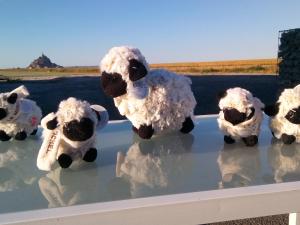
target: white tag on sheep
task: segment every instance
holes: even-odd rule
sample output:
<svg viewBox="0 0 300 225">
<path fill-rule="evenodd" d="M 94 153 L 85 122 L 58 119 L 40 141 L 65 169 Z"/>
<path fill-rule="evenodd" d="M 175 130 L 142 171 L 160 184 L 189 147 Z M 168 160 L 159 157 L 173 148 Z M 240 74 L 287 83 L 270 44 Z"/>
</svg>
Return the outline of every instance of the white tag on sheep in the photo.
<svg viewBox="0 0 300 225">
<path fill-rule="evenodd" d="M 52 166 L 56 160 L 56 156 L 57 154 L 60 141 L 60 133 L 58 129 L 54 129 L 56 130 L 47 130 L 47 134 L 46 132 L 43 142 L 43 143 L 40 149 L 37 160 L 37 167 L 41 170 L 50 171 L 52 167 Z"/>
</svg>

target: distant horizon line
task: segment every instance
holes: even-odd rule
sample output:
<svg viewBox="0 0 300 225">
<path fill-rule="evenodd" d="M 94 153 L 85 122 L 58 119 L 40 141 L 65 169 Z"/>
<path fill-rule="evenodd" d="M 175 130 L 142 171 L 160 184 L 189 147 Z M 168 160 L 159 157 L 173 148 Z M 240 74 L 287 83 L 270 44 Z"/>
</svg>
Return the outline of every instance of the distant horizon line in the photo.
<svg viewBox="0 0 300 225">
<path fill-rule="evenodd" d="M 175 64 L 187 64 L 206 63 L 217 63 L 224 62 L 222 63 L 231 62 L 256 61 L 260 61 L 264 60 L 269 61 L 277 60 L 277 58 L 254 58 L 250 59 L 237 59 L 221 60 L 217 60 L 199 61 L 181 61 L 171 62 L 153 63 L 149 63 L 149 65 L 158 65 Z M 87 67 L 87 68 L 96 67 L 100 67 L 97 65 L 76 65 L 72 66 L 62 66 L 65 68 Z M 27 69 L 28 67 L 28 66 L 26 67 L 7 67 L 1 68 L 0 66 L 0 70 L 19 69 Z M 51 69 L 49 68 L 39 68 L 42 69 Z"/>
</svg>

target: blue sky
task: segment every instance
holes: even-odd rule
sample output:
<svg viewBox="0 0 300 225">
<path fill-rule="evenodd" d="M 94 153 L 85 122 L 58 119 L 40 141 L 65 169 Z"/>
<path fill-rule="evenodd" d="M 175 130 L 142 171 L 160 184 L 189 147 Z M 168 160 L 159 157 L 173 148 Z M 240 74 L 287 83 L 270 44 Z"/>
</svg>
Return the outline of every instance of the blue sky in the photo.
<svg viewBox="0 0 300 225">
<path fill-rule="evenodd" d="M 276 57 L 279 30 L 300 27 L 300 0 L 294 0 L 202 0 L 194 1 L 190 0 L 180 1 L 155 0 L 147 1 L 137 0 L 119 1 L 79 0 L 0 0 L 0 68 L 15 67 L 25 67 L 43 52 L 56 63 L 64 66 L 85 65 L 97 65 L 105 53 L 113 46 L 126 45 L 139 47 L 150 63 L 169 62 L 206 61 L 237 59 L 266 58 Z"/>
</svg>

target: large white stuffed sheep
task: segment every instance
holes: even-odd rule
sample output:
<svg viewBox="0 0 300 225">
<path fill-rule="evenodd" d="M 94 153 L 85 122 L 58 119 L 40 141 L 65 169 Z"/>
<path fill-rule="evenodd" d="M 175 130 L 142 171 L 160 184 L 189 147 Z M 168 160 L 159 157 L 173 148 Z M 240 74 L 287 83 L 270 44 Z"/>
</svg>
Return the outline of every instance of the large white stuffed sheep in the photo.
<svg viewBox="0 0 300 225">
<path fill-rule="evenodd" d="M 47 116 L 43 118 L 41 124 L 44 130 L 43 132 L 44 140 L 38 155 L 37 161 L 37 165 L 39 169 L 48 171 L 52 169 L 54 162 L 57 160 L 59 164 L 62 168 L 68 168 L 76 158 L 82 158 L 84 161 L 91 162 L 95 160 L 97 156 L 97 150 L 95 147 L 95 143 L 96 127 L 102 128 L 108 123 L 108 113 L 102 106 L 96 105 L 91 106 L 88 102 L 75 99 L 72 97 L 61 102 L 57 112 L 48 114 Z"/>
<path fill-rule="evenodd" d="M 224 92 L 219 95 L 220 100 L 219 105 L 220 111 L 218 121 L 219 127 L 224 134 L 224 141 L 229 144 L 233 143 L 237 140 L 241 139 L 247 146 L 253 146 L 257 144 L 260 130 L 261 123 L 263 119 L 263 111 L 264 105 L 259 99 L 255 97 L 248 91 L 241 88 L 237 87 L 235 88 L 231 88 Z"/>
<path fill-rule="evenodd" d="M 281 139 L 285 144 L 290 144 L 294 142 L 300 143 L 300 85 L 299 85 L 292 89 L 285 89 L 281 94 L 276 104 L 267 106 L 265 109 L 265 113 L 270 116 L 270 128 L 273 134 L 277 139 Z"/>
<path fill-rule="evenodd" d="M 12 137 L 17 140 L 25 140 L 29 134 L 35 135 L 37 131 L 40 121 L 42 117 L 42 113 L 40 109 L 33 100 L 25 99 L 29 94 L 29 93 L 25 86 L 21 86 L 10 92 L 4 93 L 0 93 L 0 141 L 9 141 Z"/>
<path fill-rule="evenodd" d="M 108 95 L 114 98 L 114 102 L 120 113 L 128 118 L 132 123 L 134 131 L 142 138 L 149 139 L 153 135 L 176 130 L 179 130 L 184 133 L 188 133 L 195 127 L 192 120 L 193 112 L 196 102 L 194 96 L 191 90 L 191 80 L 184 76 L 180 76 L 174 73 L 164 70 L 153 70 L 149 71 L 149 67 L 144 57 L 137 48 L 125 47 L 114 47 L 108 52 L 102 60 L 100 65 L 100 69 L 102 73 L 101 81 L 104 92 Z"/>
</svg>

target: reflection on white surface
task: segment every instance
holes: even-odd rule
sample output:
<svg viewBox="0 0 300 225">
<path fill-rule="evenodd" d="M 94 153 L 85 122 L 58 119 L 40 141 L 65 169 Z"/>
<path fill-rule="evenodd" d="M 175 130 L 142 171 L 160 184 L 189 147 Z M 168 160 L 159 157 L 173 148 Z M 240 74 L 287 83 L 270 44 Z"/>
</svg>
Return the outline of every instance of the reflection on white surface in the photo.
<svg viewBox="0 0 300 225">
<path fill-rule="evenodd" d="M 268 154 L 269 158 L 269 161 L 272 168 L 275 182 L 280 183 L 286 181 L 296 181 L 300 179 L 300 144 L 294 143 L 290 145 L 283 144 L 282 141 L 277 140 L 273 139 L 273 142 L 272 146 L 270 146 Z"/>
<path fill-rule="evenodd" d="M 101 192 L 101 188 L 98 181 L 97 170 L 93 169 L 89 169 L 93 166 L 89 166 L 86 168 L 81 168 L 79 171 L 65 170 L 59 167 L 39 179 L 39 187 L 41 192 L 46 199 L 49 203 L 48 207 L 51 208 L 53 207 L 68 206 L 88 202 L 94 202 L 98 200 L 95 196 L 96 196 Z M 87 170 L 89 171 L 87 174 Z"/>
<path fill-rule="evenodd" d="M 224 149 L 223 135 L 219 131 L 215 115 L 207 117 L 197 117 L 195 129 L 188 135 L 178 133 L 157 137 L 150 140 L 142 140 L 131 131 L 131 124 L 127 121 L 120 121 L 111 123 L 105 128 L 97 133 L 97 142 L 98 156 L 96 161 L 92 163 L 86 163 L 81 160 L 77 167 L 65 169 L 57 168 L 50 172 L 39 171 L 36 167 L 37 154 L 41 144 L 40 131 L 36 137 L 31 137 L 23 142 L 12 141 L 0 144 L 0 213 L 14 212 L 82 204 L 87 204 L 95 202 L 106 202 L 115 200 L 195 192 L 219 189 L 219 183 L 221 188 L 240 187 L 274 183 L 279 182 L 300 181 L 299 154 L 298 145 L 292 145 L 288 147 L 295 150 L 282 152 L 285 146 L 279 146 L 271 143 L 271 133 L 268 127 L 268 121 L 264 120 L 258 146 L 254 147 L 247 147 L 242 144 L 225 145 Z"/>
<path fill-rule="evenodd" d="M 129 148 L 126 154 L 118 151 L 116 167 L 116 175 L 118 182 L 115 181 L 115 185 L 119 185 L 123 182 L 123 188 L 128 188 L 127 192 L 130 196 L 135 198 L 137 197 L 148 196 L 154 192 L 160 193 L 162 189 L 166 189 L 182 179 L 189 172 L 191 165 L 186 153 L 191 152 L 194 138 L 192 134 L 184 135 L 177 133 L 161 137 L 156 137 L 150 140 L 143 140 L 138 138 Z M 115 193 L 113 194 L 118 194 L 118 187 L 114 187 Z"/>
<path fill-rule="evenodd" d="M 242 142 L 241 144 L 231 144 L 233 145 L 224 144 L 223 148 L 220 152 L 217 160 L 221 175 L 222 180 L 219 183 L 219 188 L 230 187 L 234 187 L 249 186 L 254 179 L 255 179 L 261 168 L 260 161 L 259 149 L 256 147 L 241 147 Z"/>
<path fill-rule="evenodd" d="M 13 141 L 5 142 L 1 143 L 0 154 L 0 192 L 6 192 L 11 191 L 31 185 L 37 180 L 37 173 L 33 173 L 32 157 L 35 153 L 34 154 L 35 149 L 32 147 L 36 140 L 28 140 L 21 143 L 17 141 Z"/>
</svg>

